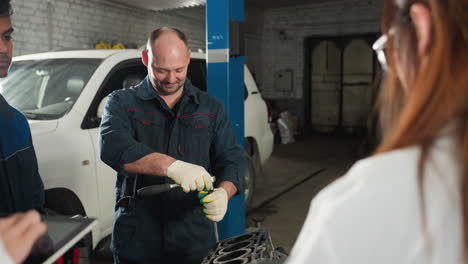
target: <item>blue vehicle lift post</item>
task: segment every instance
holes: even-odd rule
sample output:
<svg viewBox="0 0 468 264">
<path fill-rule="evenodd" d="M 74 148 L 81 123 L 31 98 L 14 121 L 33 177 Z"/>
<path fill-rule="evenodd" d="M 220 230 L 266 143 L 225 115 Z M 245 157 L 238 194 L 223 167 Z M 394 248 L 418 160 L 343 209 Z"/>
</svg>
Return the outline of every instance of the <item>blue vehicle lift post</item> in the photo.
<svg viewBox="0 0 468 264">
<path fill-rule="evenodd" d="M 208 92 L 223 102 L 236 134 L 238 144 L 244 147 L 244 59 L 242 49 L 242 43 L 243 39 L 240 35 L 240 29 L 241 21 L 244 21 L 244 0 L 206 0 L 206 36 L 207 58 L 207 84 Z M 229 202 L 228 210 L 223 220 L 218 224 L 219 236 L 220 240 L 245 233 L 245 194 L 241 194 L 232 198 Z"/>
</svg>

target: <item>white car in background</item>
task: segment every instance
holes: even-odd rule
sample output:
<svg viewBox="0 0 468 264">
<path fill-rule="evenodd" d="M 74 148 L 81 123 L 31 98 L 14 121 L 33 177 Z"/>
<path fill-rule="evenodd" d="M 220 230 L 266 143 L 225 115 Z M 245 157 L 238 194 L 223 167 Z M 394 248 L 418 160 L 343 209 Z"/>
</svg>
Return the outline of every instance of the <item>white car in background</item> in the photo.
<svg viewBox="0 0 468 264">
<path fill-rule="evenodd" d="M 141 52 L 137 50 L 82 50 L 33 54 L 14 58 L 8 77 L 1 80 L 0 92 L 9 103 L 24 113 L 29 120 L 39 165 L 39 170 L 46 189 L 46 208 L 61 214 L 72 215 L 79 214 L 99 218 L 99 225 L 92 231 L 92 246 L 96 248 L 96 244 L 111 233 L 114 219 L 115 189 L 116 172 L 101 161 L 98 146 L 98 129 L 106 96 L 113 91 L 137 84 L 146 76 L 147 70 L 141 62 Z M 268 121 L 267 107 L 248 68 L 244 66 L 245 96 L 245 136 L 246 150 L 249 162 L 246 175 L 247 186 L 246 203 L 250 202 L 254 186 L 262 165 L 271 156 L 273 145 L 273 137 Z M 200 88 L 206 88 L 206 54 L 193 52 L 188 74 L 193 84 Z"/>
</svg>

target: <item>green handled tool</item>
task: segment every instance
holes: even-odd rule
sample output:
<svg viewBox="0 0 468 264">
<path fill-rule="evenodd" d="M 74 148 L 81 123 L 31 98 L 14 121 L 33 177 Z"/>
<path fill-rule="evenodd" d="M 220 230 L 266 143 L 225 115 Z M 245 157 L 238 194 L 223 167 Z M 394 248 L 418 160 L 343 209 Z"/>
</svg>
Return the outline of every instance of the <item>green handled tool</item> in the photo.
<svg viewBox="0 0 468 264">
<path fill-rule="evenodd" d="M 202 199 L 209 194 L 213 192 L 213 190 L 209 190 L 211 191 L 202 191 L 197 194 L 199 195 L 197 195 L 200 200 L 200 201 L 203 205 Z M 217 243 L 219 243 L 219 236 L 218 231 L 217 222 L 213 222 L 214 226 L 214 231 L 216 242 Z"/>
</svg>

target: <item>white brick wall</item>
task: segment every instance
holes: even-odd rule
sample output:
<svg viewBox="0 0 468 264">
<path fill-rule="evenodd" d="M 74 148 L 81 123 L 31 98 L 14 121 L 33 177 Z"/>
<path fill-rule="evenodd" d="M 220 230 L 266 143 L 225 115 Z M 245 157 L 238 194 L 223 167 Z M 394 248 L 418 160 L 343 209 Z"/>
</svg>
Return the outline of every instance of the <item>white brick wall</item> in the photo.
<svg viewBox="0 0 468 264">
<path fill-rule="evenodd" d="M 379 32 L 380 18 L 383 0 L 329 0 L 307 5 L 270 9 L 266 10 L 264 15 L 262 76 L 260 80 L 264 97 L 271 99 L 286 99 L 301 100 L 303 91 L 304 79 L 309 77 L 304 76 L 304 61 L 305 53 L 304 42 L 305 38 L 315 36 L 338 36 L 365 33 L 374 33 Z M 288 68 L 294 70 L 294 86 L 291 93 L 286 93 L 274 90 L 274 73 L 280 70 Z M 282 29 L 285 33 L 286 38 L 281 40 L 278 34 Z"/>
<path fill-rule="evenodd" d="M 245 39 L 246 51 L 246 62 L 256 77 L 266 98 L 275 100 L 284 108 L 289 109 L 304 122 L 305 102 L 303 98 L 304 80 L 309 77 L 304 75 L 304 63 L 305 55 L 304 40 L 309 37 L 326 36 L 337 36 L 379 32 L 380 16 L 383 0 L 314 0 L 311 4 L 299 6 L 276 8 L 266 10 L 249 7 L 246 11 Z M 86 48 L 94 48 L 95 44 L 101 41 L 116 43 L 121 42 L 140 46 L 146 42 L 147 34 L 155 28 L 162 26 L 170 26 L 178 28 L 186 33 L 189 39 L 189 46 L 194 49 L 205 48 L 205 7 L 190 8 L 170 11 L 157 12 L 126 6 L 103 0 L 11 0 L 15 11 L 13 18 L 15 45 L 14 54 L 18 55 L 51 50 Z M 276 91 L 274 87 L 274 73 L 286 69 L 293 69 L 293 87 L 292 92 Z M 284 36 L 280 39 L 280 31 L 284 31 Z"/>
<path fill-rule="evenodd" d="M 177 10 L 156 12 L 117 4 L 103 0 L 13 0 L 14 14 L 12 18 L 15 29 L 14 37 L 15 41 L 14 55 L 19 55 L 54 50 L 90 48 L 94 48 L 95 44 L 101 41 L 116 43 L 120 42 L 137 46 L 144 44 L 149 32 L 157 27 L 166 26 L 175 27 L 186 33 L 189 40 L 189 46 L 194 49 L 205 48 L 205 11 L 204 7 L 189 8 Z"/>
</svg>

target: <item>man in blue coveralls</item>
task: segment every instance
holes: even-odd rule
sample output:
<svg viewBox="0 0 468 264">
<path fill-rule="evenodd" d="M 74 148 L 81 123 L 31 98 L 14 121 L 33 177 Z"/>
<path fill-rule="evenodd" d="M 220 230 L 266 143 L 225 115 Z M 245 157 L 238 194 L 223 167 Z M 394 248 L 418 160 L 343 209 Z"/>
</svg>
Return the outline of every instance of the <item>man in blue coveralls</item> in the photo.
<svg viewBox="0 0 468 264">
<path fill-rule="evenodd" d="M 109 95 L 100 128 L 100 143 L 102 160 L 117 171 L 116 194 L 116 215 L 111 245 L 114 255 L 115 263 L 200 263 L 215 244 L 213 222 L 221 221 L 227 210 L 228 199 L 244 190 L 245 159 L 243 150 L 236 142 L 235 135 L 222 103 L 210 95 L 193 86 L 186 76 L 190 58 L 190 52 L 185 35 L 175 28 L 159 28 L 150 34 L 146 49 L 142 51 L 142 62 L 148 69 L 148 76 L 139 84 L 133 87 L 116 91 Z M 176 182 L 182 187 L 146 199 L 135 197 L 135 191 L 144 186 Z M 216 175 L 216 186 L 212 193 L 199 200 L 197 196 L 198 192 L 212 189 L 213 184 L 211 175 Z"/>
<path fill-rule="evenodd" d="M 16 109 L 10 106 L 0 94 L 0 214 L 7 214 L 34 209 L 43 213 L 44 195 L 44 186 L 38 172 L 38 166 L 36 157 L 32 142 L 30 129 L 26 118 Z M 6 77 L 12 60 L 13 43 L 12 36 L 13 30 L 10 17 L 12 12 L 9 0 L 1 0 L 0 6 L 0 78 Z"/>
</svg>

